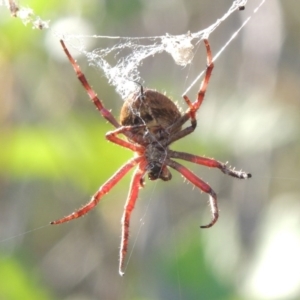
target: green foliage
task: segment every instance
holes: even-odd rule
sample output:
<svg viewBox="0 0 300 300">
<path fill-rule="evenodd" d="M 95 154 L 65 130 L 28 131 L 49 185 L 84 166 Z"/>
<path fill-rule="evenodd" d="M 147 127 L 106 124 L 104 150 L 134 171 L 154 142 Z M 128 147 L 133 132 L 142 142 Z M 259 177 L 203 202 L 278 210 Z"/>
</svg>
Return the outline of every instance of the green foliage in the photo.
<svg viewBox="0 0 300 300">
<path fill-rule="evenodd" d="M 29 273 L 18 261 L 12 258 L 6 257 L 2 257 L 0 260 L 0 299 L 11 300 L 48 300 L 53 299 L 49 294 L 47 290 L 42 287 L 37 276 Z"/>
<path fill-rule="evenodd" d="M 229 299 L 232 292 L 231 287 L 226 285 L 217 279 L 213 271 L 207 263 L 203 251 L 203 247 L 197 238 L 193 240 L 189 237 L 183 238 L 182 236 L 180 248 L 180 252 L 176 251 L 176 255 L 172 254 L 166 262 L 162 265 L 164 266 L 162 270 L 165 273 L 163 277 L 169 279 L 169 284 L 174 285 L 179 279 L 181 287 L 186 298 L 190 300 L 209 299 L 220 300 Z"/>
<path fill-rule="evenodd" d="M 107 11 L 111 16 L 115 17 L 115 21 L 117 21 L 117 22 L 121 20 L 127 19 L 130 17 L 135 17 L 133 16 L 137 14 L 137 12 L 141 7 L 141 1 L 139 0 L 126 0 L 122 1 L 116 0 L 106 0 L 105 2 Z"/>
<path fill-rule="evenodd" d="M 109 142 L 105 138 L 105 130 L 99 121 L 95 127 L 98 119 L 93 120 L 77 116 L 72 118 L 71 116 L 65 119 L 64 128 L 59 131 L 57 127 L 43 126 L 25 126 L 17 128 L 6 134 L 0 137 L 2 146 L 0 149 L 0 172 L 10 177 L 21 178 L 25 178 L 29 176 L 33 178 L 59 180 L 63 178 L 73 181 L 75 185 L 80 186 L 87 181 L 82 181 L 82 177 L 88 177 L 90 184 L 87 189 L 105 180 L 133 154 Z"/>
</svg>

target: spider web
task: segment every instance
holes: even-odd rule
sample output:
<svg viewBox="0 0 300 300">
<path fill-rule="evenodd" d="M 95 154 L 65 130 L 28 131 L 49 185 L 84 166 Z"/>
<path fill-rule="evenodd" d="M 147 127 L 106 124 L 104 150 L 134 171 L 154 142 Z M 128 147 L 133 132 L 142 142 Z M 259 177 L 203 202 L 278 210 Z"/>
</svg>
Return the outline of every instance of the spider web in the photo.
<svg viewBox="0 0 300 300">
<path fill-rule="evenodd" d="M 138 37 L 105 36 L 95 35 L 91 36 L 56 33 L 54 34 L 63 39 L 66 43 L 86 56 L 90 65 L 102 70 L 110 85 L 114 86 L 116 91 L 121 97 L 124 100 L 133 92 L 139 89 L 141 84 L 143 84 L 143 80 L 140 74 L 140 68 L 144 60 L 150 57 L 163 53 L 169 54 L 177 65 L 184 67 L 191 63 L 194 57 L 196 46 L 203 38 L 206 38 L 213 32 L 233 13 L 237 10 L 243 9 L 248 0 L 238 0 L 233 2 L 226 13 L 207 28 L 196 32 L 187 32 L 186 34 L 174 35 L 165 34 L 161 36 Z M 87 38 L 93 38 L 111 40 L 117 41 L 113 45 L 105 48 L 98 48 L 90 52 L 85 50 L 84 41 Z M 232 36 L 226 44 L 214 58 L 214 61 L 248 21 L 251 17 L 250 16 Z M 198 82 L 203 73 L 203 71 L 187 89 L 185 93 L 194 85 Z M 258 8 L 262 5 L 265 0 L 262 1 Z"/>
<path fill-rule="evenodd" d="M 33 29 L 41 29 L 39 30 L 48 29 L 49 27 L 49 20 L 44 20 L 42 19 L 34 13 L 33 9 L 32 9 L 28 7 L 19 6 L 16 0 L 0 0 L 0 6 L 4 6 L 7 7 L 10 12 L 12 17 L 15 17 L 20 19 L 23 23 L 25 25 L 31 24 Z"/>
</svg>

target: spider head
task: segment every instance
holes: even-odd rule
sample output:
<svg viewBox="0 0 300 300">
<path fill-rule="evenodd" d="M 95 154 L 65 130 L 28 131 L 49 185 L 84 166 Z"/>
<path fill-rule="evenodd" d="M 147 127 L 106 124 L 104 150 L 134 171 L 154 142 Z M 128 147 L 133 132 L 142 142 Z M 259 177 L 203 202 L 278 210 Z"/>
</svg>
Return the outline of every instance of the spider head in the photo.
<svg viewBox="0 0 300 300">
<path fill-rule="evenodd" d="M 166 166 L 162 166 L 161 164 L 151 162 L 147 167 L 148 172 L 148 176 L 149 180 L 153 180 L 162 179 L 163 181 L 167 181 L 171 180 L 172 176 L 172 175 Z"/>
</svg>

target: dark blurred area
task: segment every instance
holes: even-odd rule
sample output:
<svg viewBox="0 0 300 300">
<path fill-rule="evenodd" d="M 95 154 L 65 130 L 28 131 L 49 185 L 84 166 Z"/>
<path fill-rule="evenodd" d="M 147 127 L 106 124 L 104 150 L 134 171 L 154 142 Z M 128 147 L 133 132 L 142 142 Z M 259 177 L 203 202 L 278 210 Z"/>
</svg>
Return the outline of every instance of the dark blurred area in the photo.
<svg viewBox="0 0 300 300">
<path fill-rule="evenodd" d="M 252 18 L 217 60 L 204 102 L 198 113 L 198 127 L 194 133 L 172 145 L 172 149 L 214 158 L 253 174 L 251 179 L 243 181 L 229 177 L 216 170 L 186 163 L 189 168 L 212 186 L 219 198 L 220 219 L 212 229 L 199 229 L 210 220 L 208 197 L 174 172 L 172 182 L 148 182 L 141 191 L 132 217 L 125 277 L 118 276 L 118 257 L 121 229 L 120 223 L 132 173 L 127 176 L 85 217 L 62 225 L 50 226 L 50 222 L 70 213 L 84 204 L 113 173 L 132 156 L 131 152 L 107 141 L 104 134 L 112 128 L 95 109 L 75 75 L 55 35 L 54 29 L 82 35 L 149 36 L 195 32 L 210 26 L 228 10 L 233 1 L 183 0 L 151 1 L 140 0 L 66 1 L 33 1 L 19 3 L 30 6 L 41 18 L 50 20 L 50 29 L 39 31 L 23 25 L 19 18 L 13 18 L 4 6 L 0 8 L 0 299 L 39 299 L 92 300 L 96 299 L 165 300 L 296 299 L 300 299 L 300 138 L 299 134 L 300 84 L 300 2 L 268 0 L 255 12 L 261 0 L 249 0 L 244 10 L 236 11 L 209 36 L 213 54 L 217 53 L 247 18 Z M 206 59 L 203 43 L 198 44 L 192 64 L 184 68 L 178 66 L 167 54 L 146 59 L 141 69 L 141 74 L 146 86 L 167 94 L 185 110 L 182 94 L 201 71 L 205 69 Z M 105 105 L 117 117 L 123 102 L 100 70 L 88 66 L 86 57 L 77 58 L 89 81 Z M 90 38 L 86 45 L 89 51 L 102 47 L 102 40 Z M 199 84 L 188 92 L 190 99 L 195 99 Z"/>
</svg>

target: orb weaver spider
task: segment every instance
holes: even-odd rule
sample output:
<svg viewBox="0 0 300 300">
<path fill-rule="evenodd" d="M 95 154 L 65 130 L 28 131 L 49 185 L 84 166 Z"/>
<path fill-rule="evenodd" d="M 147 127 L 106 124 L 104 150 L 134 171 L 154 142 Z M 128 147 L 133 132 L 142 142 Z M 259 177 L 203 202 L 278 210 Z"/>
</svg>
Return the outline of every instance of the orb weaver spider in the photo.
<svg viewBox="0 0 300 300">
<path fill-rule="evenodd" d="M 208 40 L 204 39 L 207 57 L 207 66 L 205 76 L 202 82 L 195 101 L 191 102 L 187 95 L 183 96 L 188 108 L 185 113 L 181 113 L 176 105 L 166 96 L 154 90 L 141 88 L 139 92 L 134 92 L 124 103 L 120 115 L 120 122 L 117 121 L 110 111 L 106 109 L 86 79 L 79 66 L 69 52 L 63 40 L 60 41 L 63 49 L 88 95 L 102 116 L 117 129 L 106 133 L 106 138 L 110 141 L 134 152 L 134 157 L 128 161 L 105 182 L 86 205 L 67 216 L 50 223 L 53 224 L 60 224 L 83 216 L 95 207 L 104 195 L 110 191 L 132 168 L 136 167 L 132 178 L 122 219 L 122 230 L 120 252 L 119 273 L 122 277 L 124 273 L 123 268 L 128 246 L 130 218 L 138 196 L 139 189 L 144 187 L 144 179 L 147 172 L 149 180 L 158 180 L 169 181 L 172 177 L 169 167 L 175 170 L 202 191 L 209 194 L 209 203 L 211 208 L 212 220 L 200 228 L 208 228 L 214 225 L 218 219 L 219 214 L 216 194 L 210 186 L 199 178 L 191 171 L 172 159 L 180 159 L 208 167 L 220 169 L 225 174 L 241 179 L 251 178 L 251 174 L 242 171 L 238 171 L 216 160 L 178 151 L 172 151 L 169 147 L 172 143 L 187 136 L 195 130 L 197 123 L 196 114 L 203 101 L 207 87 L 214 65 L 212 61 L 212 54 Z M 181 127 L 190 120 L 191 124 L 185 128 Z M 119 138 L 120 133 L 127 139 Z"/>
</svg>

